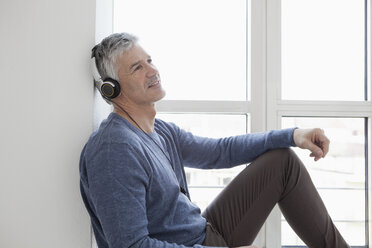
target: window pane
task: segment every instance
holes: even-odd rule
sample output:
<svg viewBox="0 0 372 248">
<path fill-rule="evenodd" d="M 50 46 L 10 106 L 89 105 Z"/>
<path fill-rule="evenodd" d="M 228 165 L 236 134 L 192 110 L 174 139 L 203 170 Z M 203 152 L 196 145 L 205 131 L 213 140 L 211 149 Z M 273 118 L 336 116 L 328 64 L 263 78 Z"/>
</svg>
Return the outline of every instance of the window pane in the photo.
<svg viewBox="0 0 372 248">
<path fill-rule="evenodd" d="M 338 222 L 341 221 L 364 221 L 365 217 L 365 194 L 364 189 L 328 189 L 323 189 L 319 188 L 318 191 L 324 202 L 330 215 L 331 215 L 333 220 Z M 347 199 L 347 201 L 344 200 Z"/>
<path fill-rule="evenodd" d="M 222 187 L 220 188 L 200 188 L 190 187 L 189 189 L 191 197 L 192 202 L 196 204 L 201 210 L 202 213 L 206 208 L 213 200 L 223 189 Z"/>
<path fill-rule="evenodd" d="M 329 152 L 325 158 L 315 162 L 309 156 L 309 152 L 303 149 L 295 148 L 294 149 L 307 168 L 314 183 L 326 206 L 329 213 L 335 224 L 347 242 L 351 245 L 365 245 L 365 205 L 366 201 L 365 196 L 365 130 L 365 122 L 364 118 L 321 118 L 299 117 L 286 117 L 281 119 L 283 128 L 296 126 L 302 128 L 308 128 L 319 127 L 325 130 L 325 133 L 331 141 Z M 303 244 L 297 236 L 283 219 L 282 222 L 282 245 L 299 245 Z"/>
<path fill-rule="evenodd" d="M 246 18 L 246 0 L 229 1 L 225 0 L 190 0 L 186 1 L 174 0 L 138 0 L 134 1 L 114 0 L 114 32 L 127 32 L 135 34 L 140 38 L 140 42 L 153 58 L 154 64 L 158 67 L 162 80 L 163 85 L 168 94 L 165 99 L 188 100 L 246 100 L 246 35 L 247 31 Z"/>
<path fill-rule="evenodd" d="M 351 244 L 355 245 L 360 244 L 360 240 L 364 240 L 365 234 L 365 222 L 341 222 L 335 221 L 337 222 L 334 222 L 338 230 L 342 230 L 342 234 L 345 240 L 350 244 Z M 282 220 L 282 226 L 281 224 L 282 230 L 282 242 L 283 246 L 286 245 L 289 247 L 306 246 L 305 245 L 300 238 L 296 235 L 295 234 L 291 228 L 285 220 Z"/>
<path fill-rule="evenodd" d="M 351 100 L 364 101 L 364 47 L 365 43 L 364 24 L 364 0 L 282 0 L 282 98 L 292 100 Z"/>
<path fill-rule="evenodd" d="M 227 137 L 246 133 L 247 127 L 247 115 L 233 115 L 211 114 L 158 114 L 157 118 L 174 123 L 183 129 L 192 133 L 195 135 L 214 138 Z M 190 188 L 191 200 L 203 210 L 208 204 L 241 170 L 245 168 L 245 164 L 229 169 L 209 170 L 205 170 L 189 168 L 185 168 L 187 181 Z"/>
<path fill-rule="evenodd" d="M 227 137 L 246 133 L 247 119 L 247 115 L 219 114 L 168 114 L 158 113 L 155 117 L 165 121 L 172 122 L 179 126 L 181 128 L 196 135 L 205 137 L 216 138 Z"/>
</svg>

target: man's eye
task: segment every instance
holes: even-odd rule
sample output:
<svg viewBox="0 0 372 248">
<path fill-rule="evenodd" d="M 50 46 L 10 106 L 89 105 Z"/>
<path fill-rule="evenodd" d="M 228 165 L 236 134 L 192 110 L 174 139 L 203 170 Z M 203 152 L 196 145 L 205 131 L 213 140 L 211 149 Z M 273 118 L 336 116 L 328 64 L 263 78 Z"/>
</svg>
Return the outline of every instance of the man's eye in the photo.
<svg viewBox="0 0 372 248">
<path fill-rule="evenodd" d="M 139 65 L 133 70 L 136 71 L 142 68 L 142 65 Z"/>
<path fill-rule="evenodd" d="M 148 59 L 147 61 L 150 65 L 152 63 L 152 59 Z"/>
</svg>

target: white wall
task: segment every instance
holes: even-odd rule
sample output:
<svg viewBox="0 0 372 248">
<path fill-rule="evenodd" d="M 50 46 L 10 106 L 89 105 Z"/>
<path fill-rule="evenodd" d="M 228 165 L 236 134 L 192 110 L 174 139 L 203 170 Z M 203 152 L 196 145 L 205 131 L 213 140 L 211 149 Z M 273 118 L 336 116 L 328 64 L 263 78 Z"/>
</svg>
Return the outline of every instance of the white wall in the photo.
<svg viewBox="0 0 372 248">
<path fill-rule="evenodd" d="M 91 0 L 0 0 L 0 7 L 0 181 L 0 247 L 13 248 L 51 248 L 88 248 L 90 244 L 90 234 L 89 219 L 80 197 L 78 164 L 80 152 L 93 127 L 93 92 L 89 68 L 90 50 L 95 41 L 95 1 Z"/>
</svg>

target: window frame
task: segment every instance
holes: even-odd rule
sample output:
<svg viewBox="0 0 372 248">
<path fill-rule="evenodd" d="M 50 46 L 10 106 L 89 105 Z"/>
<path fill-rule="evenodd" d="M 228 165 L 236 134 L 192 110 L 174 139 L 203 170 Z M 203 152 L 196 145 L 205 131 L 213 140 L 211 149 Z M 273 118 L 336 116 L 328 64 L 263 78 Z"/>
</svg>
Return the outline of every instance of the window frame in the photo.
<svg viewBox="0 0 372 248">
<path fill-rule="evenodd" d="M 367 90 L 368 101 L 361 102 L 355 101 L 297 101 L 281 99 L 281 0 L 247 0 L 247 13 L 251 14 L 250 19 L 247 15 L 247 38 L 250 42 L 247 46 L 247 74 L 247 101 L 209 101 L 163 100 L 156 104 L 157 112 L 162 113 L 182 113 L 245 114 L 250 116 L 247 130 L 258 132 L 281 128 L 281 117 L 309 117 L 361 117 L 369 120 L 366 129 L 367 155 L 367 196 L 368 216 L 372 216 L 370 183 L 372 178 L 371 164 L 372 104 L 371 100 L 372 92 L 371 74 L 372 74 L 371 54 L 372 48 L 371 39 L 372 29 L 370 13 L 372 13 L 371 0 L 366 0 L 369 13 L 367 20 L 367 26 L 368 42 L 365 47 L 368 52 L 366 59 L 368 68 L 366 66 Z M 255 242 L 260 247 L 274 248 L 281 247 L 281 214 L 279 208 L 275 207 L 262 228 Z M 96 0 L 96 42 L 114 31 L 113 17 L 114 1 Z M 96 92 L 94 118 L 95 128 L 111 109 L 109 106 L 100 99 L 99 93 Z M 367 218 L 369 232 L 366 241 L 369 245 L 369 238 L 372 234 L 370 223 Z M 93 240 L 91 246 L 95 248 Z M 251 35 L 248 37 L 249 31 Z"/>
</svg>

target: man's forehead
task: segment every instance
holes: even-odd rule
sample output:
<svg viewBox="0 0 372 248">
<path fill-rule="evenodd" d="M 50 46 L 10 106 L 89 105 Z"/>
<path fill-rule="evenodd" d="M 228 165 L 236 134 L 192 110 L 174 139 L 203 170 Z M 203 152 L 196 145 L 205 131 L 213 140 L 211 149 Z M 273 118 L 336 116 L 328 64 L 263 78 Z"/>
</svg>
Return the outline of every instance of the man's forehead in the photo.
<svg viewBox="0 0 372 248">
<path fill-rule="evenodd" d="M 146 52 L 140 45 L 136 44 L 134 44 L 130 49 L 123 52 L 119 58 L 120 62 L 125 64 L 130 65 L 138 61 L 146 58 L 150 56 L 146 53 Z"/>
</svg>

